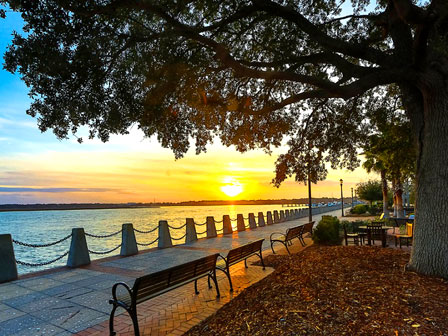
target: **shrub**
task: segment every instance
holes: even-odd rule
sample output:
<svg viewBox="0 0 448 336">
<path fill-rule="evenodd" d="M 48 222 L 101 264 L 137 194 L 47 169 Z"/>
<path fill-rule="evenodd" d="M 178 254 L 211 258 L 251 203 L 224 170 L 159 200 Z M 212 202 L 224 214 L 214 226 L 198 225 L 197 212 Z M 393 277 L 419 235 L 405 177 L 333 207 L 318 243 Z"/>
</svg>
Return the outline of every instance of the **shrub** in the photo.
<svg viewBox="0 0 448 336">
<path fill-rule="evenodd" d="M 326 244 L 333 245 L 340 244 L 342 238 L 340 237 L 339 230 L 340 223 L 337 217 L 329 216 L 322 216 L 322 219 L 320 220 L 313 233 L 312 240 L 313 238 L 314 243 L 321 244 Z"/>
<path fill-rule="evenodd" d="M 372 205 L 368 207 L 368 211 L 370 214 L 375 216 L 376 215 L 382 212 L 382 208 L 380 208 L 376 205 Z"/>
<path fill-rule="evenodd" d="M 359 232 L 359 226 L 366 226 L 368 222 L 368 221 L 357 220 L 355 221 L 351 221 L 343 220 L 345 221 L 341 221 L 340 227 L 340 231 L 343 232 L 343 225 L 345 225 L 348 233 L 354 233 Z"/>
<path fill-rule="evenodd" d="M 359 204 L 351 208 L 350 212 L 353 214 L 363 214 L 367 212 L 368 206 L 365 204 Z"/>
</svg>

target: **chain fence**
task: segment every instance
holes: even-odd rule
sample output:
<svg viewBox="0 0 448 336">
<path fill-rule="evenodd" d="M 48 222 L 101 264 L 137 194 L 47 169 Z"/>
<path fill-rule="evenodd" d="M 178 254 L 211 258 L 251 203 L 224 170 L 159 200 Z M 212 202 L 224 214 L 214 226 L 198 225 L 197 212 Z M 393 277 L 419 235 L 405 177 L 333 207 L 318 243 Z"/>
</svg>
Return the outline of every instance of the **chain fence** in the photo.
<svg viewBox="0 0 448 336">
<path fill-rule="evenodd" d="M 91 234 L 86 232 L 85 233 L 86 236 L 94 238 L 108 238 L 116 235 L 122 232 L 122 229 L 118 231 L 110 234 L 100 235 Z"/>
<path fill-rule="evenodd" d="M 24 266 L 33 267 L 37 267 L 49 265 L 53 263 L 58 261 L 63 258 L 69 254 L 69 250 L 62 255 L 52 260 L 46 262 L 38 263 L 30 263 L 18 260 L 17 259 L 15 260 L 17 264 Z"/>
<path fill-rule="evenodd" d="M 148 246 L 153 244 L 159 240 L 159 237 L 157 237 L 157 238 L 149 243 L 141 243 L 135 242 L 138 244 L 136 245 L 143 246 Z"/>
<path fill-rule="evenodd" d="M 108 254 L 115 251 L 116 250 L 122 246 L 122 244 L 119 244 L 119 245 L 109 250 L 105 251 L 93 251 L 89 249 L 88 248 L 89 253 L 95 254 L 98 255 L 103 255 Z"/>
<path fill-rule="evenodd" d="M 37 248 L 48 247 L 53 246 L 62 242 L 68 239 L 73 235 L 71 234 L 69 234 L 69 235 L 57 241 L 51 243 L 43 244 L 35 244 L 27 243 L 19 241 L 13 239 L 12 241 L 16 244 L 19 245 L 26 247 Z"/>
<path fill-rule="evenodd" d="M 198 235 L 201 235 L 207 233 L 207 230 L 206 230 L 202 232 L 197 232 Z"/>
<path fill-rule="evenodd" d="M 186 234 L 185 234 L 181 237 L 177 238 L 171 237 L 171 239 L 176 241 L 184 239 L 186 236 Z"/>
<path fill-rule="evenodd" d="M 168 224 L 168 227 L 175 230 L 181 229 L 185 227 L 186 226 L 186 222 L 185 224 L 179 227 L 175 227 Z"/>
<path fill-rule="evenodd" d="M 135 228 L 134 227 L 134 231 L 142 234 L 148 234 L 153 232 L 157 230 L 158 228 L 158 226 L 152 229 L 147 231 L 139 230 Z"/>
</svg>

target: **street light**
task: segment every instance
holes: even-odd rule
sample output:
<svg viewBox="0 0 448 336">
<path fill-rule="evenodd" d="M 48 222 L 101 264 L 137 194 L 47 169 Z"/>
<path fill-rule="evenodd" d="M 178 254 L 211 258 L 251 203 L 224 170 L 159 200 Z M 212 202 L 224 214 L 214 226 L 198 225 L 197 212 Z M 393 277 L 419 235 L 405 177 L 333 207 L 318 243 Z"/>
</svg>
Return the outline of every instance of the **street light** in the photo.
<svg viewBox="0 0 448 336">
<path fill-rule="evenodd" d="M 353 192 L 354 191 L 352 186 L 351 190 L 351 194 L 352 202 L 351 200 L 352 205 L 352 209 L 354 207 L 354 203 Z"/>
<path fill-rule="evenodd" d="M 344 207 L 343 192 L 343 181 L 344 180 L 340 179 L 341 195 L 341 205 L 342 217 L 344 217 Z"/>
<path fill-rule="evenodd" d="M 311 186 L 311 180 L 310 173 L 308 170 L 308 199 L 309 205 L 308 212 L 309 222 L 312 222 L 312 203 Z"/>
</svg>

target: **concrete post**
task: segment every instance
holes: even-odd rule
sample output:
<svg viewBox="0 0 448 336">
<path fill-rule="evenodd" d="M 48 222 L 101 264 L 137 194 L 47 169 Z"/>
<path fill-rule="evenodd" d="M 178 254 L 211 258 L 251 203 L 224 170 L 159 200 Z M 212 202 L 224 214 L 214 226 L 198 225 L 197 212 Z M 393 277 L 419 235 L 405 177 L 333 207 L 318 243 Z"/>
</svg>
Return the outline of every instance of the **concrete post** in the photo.
<svg viewBox="0 0 448 336">
<path fill-rule="evenodd" d="M 185 243 L 190 243 L 198 240 L 197 236 L 196 227 L 195 223 L 193 218 L 186 218 L 186 238 Z"/>
<path fill-rule="evenodd" d="M 287 220 L 291 220 L 290 215 L 290 210 L 288 209 L 286 210 L 285 211 L 285 219 Z"/>
<path fill-rule="evenodd" d="M 274 224 L 273 217 L 272 218 L 272 213 L 271 211 L 267 211 L 267 225 L 271 225 Z"/>
<path fill-rule="evenodd" d="M 127 256 L 134 255 L 138 253 L 138 248 L 137 244 L 134 230 L 133 225 L 132 223 L 126 223 L 122 224 L 122 244 L 120 252 L 121 257 L 122 256 Z"/>
<path fill-rule="evenodd" d="M 215 223 L 214 218 L 213 216 L 208 216 L 206 219 L 206 223 L 207 223 L 206 227 L 207 233 L 207 238 L 217 237 L 216 227 Z"/>
<path fill-rule="evenodd" d="M 273 213 L 273 221 L 275 224 L 280 222 L 280 219 L 279 214 L 277 210 L 274 210 Z"/>
<path fill-rule="evenodd" d="M 284 222 L 285 220 L 285 215 L 284 210 L 280 210 L 280 222 Z"/>
<path fill-rule="evenodd" d="M 87 244 L 84 229 L 82 228 L 72 228 L 72 235 L 70 248 L 67 262 L 67 266 L 72 268 L 90 264 L 90 258 Z"/>
<path fill-rule="evenodd" d="M 256 222 L 254 213 L 249 213 L 248 217 L 249 219 L 249 225 L 250 229 L 255 229 L 257 228 L 257 224 Z"/>
<path fill-rule="evenodd" d="M 245 231 L 245 225 L 244 218 L 242 214 L 237 214 L 237 231 Z"/>
<path fill-rule="evenodd" d="M 0 234 L 0 283 L 16 280 L 18 278 L 18 274 L 16 264 L 14 252 L 12 238 L 10 234 Z"/>
<path fill-rule="evenodd" d="M 258 212 L 258 226 L 260 227 L 264 227 L 266 225 L 265 222 L 264 216 L 263 212 Z"/>
<path fill-rule="evenodd" d="M 159 223 L 158 229 L 159 237 L 158 244 L 158 248 L 168 248 L 173 246 L 171 238 L 170 232 L 167 221 L 165 220 L 160 220 Z"/>
<path fill-rule="evenodd" d="M 231 222 L 230 217 L 229 215 L 223 215 L 223 234 L 229 234 L 233 233 L 233 230 Z"/>
</svg>

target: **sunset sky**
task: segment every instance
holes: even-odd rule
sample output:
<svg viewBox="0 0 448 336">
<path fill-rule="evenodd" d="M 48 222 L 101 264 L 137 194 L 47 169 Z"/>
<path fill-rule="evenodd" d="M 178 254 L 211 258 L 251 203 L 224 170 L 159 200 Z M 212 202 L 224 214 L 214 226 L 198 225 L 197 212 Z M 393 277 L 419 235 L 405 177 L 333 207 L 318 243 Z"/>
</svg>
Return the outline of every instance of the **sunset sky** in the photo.
<svg viewBox="0 0 448 336">
<path fill-rule="evenodd" d="M 209 148 L 208 153 L 197 156 L 192 150 L 183 159 L 175 161 L 171 151 L 160 146 L 155 139 L 145 139 L 138 130 L 132 130 L 129 136 L 113 136 L 107 144 L 96 140 L 78 144 L 75 139 L 60 141 L 50 132 L 40 134 L 36 120 L 25 113 L 30 103 L 27 88 L 17 75 L 12 75 L 2 69 L 0 73 L 0 203 L 60 203 L 83 202 L 175 202 L 189 200 L 297 198 L 307 196 L 307 187 L 288 179 L 278 190 L 271 184 L 276 156 L 287 149 L 278 147 L 271 157 L 259 150 L 241 154 L 230 148 L 223 147 L 218 142 Z M 344 178 L 344 195 L 349 196 L 350 190 L 356 183 L 377 177 L 368 175 L 360 167 L 355 172 L 330 170 L 327 180 L 313 186 L 313 197 L 340 197 L 339 179 Z M 0 19 L 0 48 L 2 56 L 10 42 L 12 30 L 21 31 L 22 23 L 19 14 L 8 12 L 7 19 Z M 228 186 L 235 186 L 243 191 L 232 198 L 222 191 L 236 191 Z"/>
</svg>

